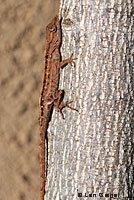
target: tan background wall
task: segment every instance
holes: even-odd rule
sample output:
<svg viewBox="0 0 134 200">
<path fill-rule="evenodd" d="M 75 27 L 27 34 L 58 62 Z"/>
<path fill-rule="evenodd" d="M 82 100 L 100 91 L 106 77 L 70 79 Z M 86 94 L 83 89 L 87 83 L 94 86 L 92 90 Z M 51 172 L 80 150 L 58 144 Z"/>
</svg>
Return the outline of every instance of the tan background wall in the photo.
<svg viewBox="0 0 134 200">
<path fill-rule="evenodd" d="M 40 192 L 39 193 L 40 185 L 39 168 L 38 145 L 38 119 L 39 115 L 38 102 L 42 76 L 43 62 L 43 55 L 45 40 L 45 27 L 50 21 L 52 17 L 58 14 L 59 0 L 40 0 L 36 1 L 22 0 L 18 1 L 12 0 L 4 1 L 0 0 L 0 95 L 0 170 L 0 200 L 38 200 Z"/>
</svg>

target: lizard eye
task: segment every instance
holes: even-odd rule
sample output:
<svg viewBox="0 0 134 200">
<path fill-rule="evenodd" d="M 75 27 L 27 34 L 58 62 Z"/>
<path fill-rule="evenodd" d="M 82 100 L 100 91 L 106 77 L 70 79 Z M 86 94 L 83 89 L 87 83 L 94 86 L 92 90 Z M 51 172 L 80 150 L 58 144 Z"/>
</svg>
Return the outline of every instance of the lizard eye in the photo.
<svg viewBox="0 0 134 200">
<path fill-rule="evenodd" d="M 51 32 L 56 32 L 57 30 L 57 28 L 54 24 L 50 29 Z"/>
</svg>

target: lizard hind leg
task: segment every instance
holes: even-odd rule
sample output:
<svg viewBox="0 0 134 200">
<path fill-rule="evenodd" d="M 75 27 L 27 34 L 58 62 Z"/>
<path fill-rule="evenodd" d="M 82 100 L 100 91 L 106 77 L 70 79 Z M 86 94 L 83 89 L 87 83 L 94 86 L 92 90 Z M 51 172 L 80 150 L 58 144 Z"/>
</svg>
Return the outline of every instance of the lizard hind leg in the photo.
<svg viewBox="0 0 134 200">
<path fill-rule="evenodd" d="M 58 90 L 56 93 L 55 97 L 54 106 L 56 110 L 56 111 L 60 113 L 62 118 L 64 119 L 63 112 L 62 114 L 62 109 L 66 107 L 71 108 L 69 109 L 74 110 L 78 112 L 78 110 L 69 106 L 68 104 L 72 103 L 73 101 L 72 100 L 68 101 L 67 101 L 64 103 L 62 103 L 63 95 L 64 95 L 64 91 L 62 90 Z"/>
</svg>

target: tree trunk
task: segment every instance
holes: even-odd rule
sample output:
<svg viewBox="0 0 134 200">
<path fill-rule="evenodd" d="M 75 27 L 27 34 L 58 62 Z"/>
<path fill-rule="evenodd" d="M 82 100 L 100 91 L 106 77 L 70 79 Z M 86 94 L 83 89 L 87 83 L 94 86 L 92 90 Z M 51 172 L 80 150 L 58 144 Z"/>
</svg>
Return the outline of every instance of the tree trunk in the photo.
<svg viewBox="0 0 134 200">
<path fill-rule="evenodd" d="M 132 5 L 132 0 L 115 0 L 103 1 L 85 0 L 81 1 L 75 0 L 62 0 L 60 8 L 60 17 L 62 17 L 62 44 L 61 51 L 62 59 L 68 58 L 73 52 L 73 58 L 77 57 L 75 69 L 70 64 L 61 71 L 60 84 L 59 88 L 65 90 L 65 94 L 64 101 L 75 99 L 71 106 L 78 109 L 79 113 L 66 108 L 63 110 L 65 120 L 61 119 L 60 115 L 54 111 L 49 127 L 48 134 L 48 159 L 47 188 L 46 199 L 66 200 L 85 199 L 107 199 L 108 195 L 122 199 L 126 197 L 132 198 L 134 186 L 133 169 L 133 154 L 134 148 L 133 144 L 134 138 L 133 134 L 134 130 L 134 89 L 132 45 L 132 30 L 133 26 Z"/>
</svg>

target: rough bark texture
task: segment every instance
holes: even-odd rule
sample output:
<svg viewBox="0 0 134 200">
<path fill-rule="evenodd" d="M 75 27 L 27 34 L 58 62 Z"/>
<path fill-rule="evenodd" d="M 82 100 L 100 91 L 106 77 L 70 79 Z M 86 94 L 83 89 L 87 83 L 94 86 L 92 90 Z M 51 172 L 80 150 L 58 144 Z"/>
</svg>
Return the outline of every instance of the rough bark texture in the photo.
<svg viewBox="0 0 134 200">
<path fill-rule="evenodd" d="M 86 199 L 85 195 L 93 194 L 97 196 L 92 199 L 107 199 L 104 195 L 113 194 L 114 196 L 119 195 L 119 199 L 123 199 L 123 197 L 130 197 L 127 199 L 132 199 L 134 185 L 133 172 L 133 153 L 134 109 L 134 93 L 133 58 L 132 54 L 133 50 L 133 40 L 132 36 L 133 20 L 132 12 L 133 6 L 132 0 L 104 0 L 100 1 L 89 0 L 77 1 L 61 0 L 60 15 L 62 18 L 62 53 L 63 59 L 69 57 L 72 52 L 77 59 L 75 69 L 69 65 L 61 71 L 60 89 L 64 89 L 66 93 L 64 100 L 75 99 L 73 106 L 79 109 L 79 114 L 66 108 L 64 111 L 65 120 L 62 120 L 60 114 L 53 112 L 52 120 L 49 126 L 48 143 L 49 141 L 47 188 L 46 199 L 67 200 L 78 199 Z M 99 196 L 101 192 L 103 196 Z M 82 198 L 78 197 L 82 195 Z"/>
</svg>

